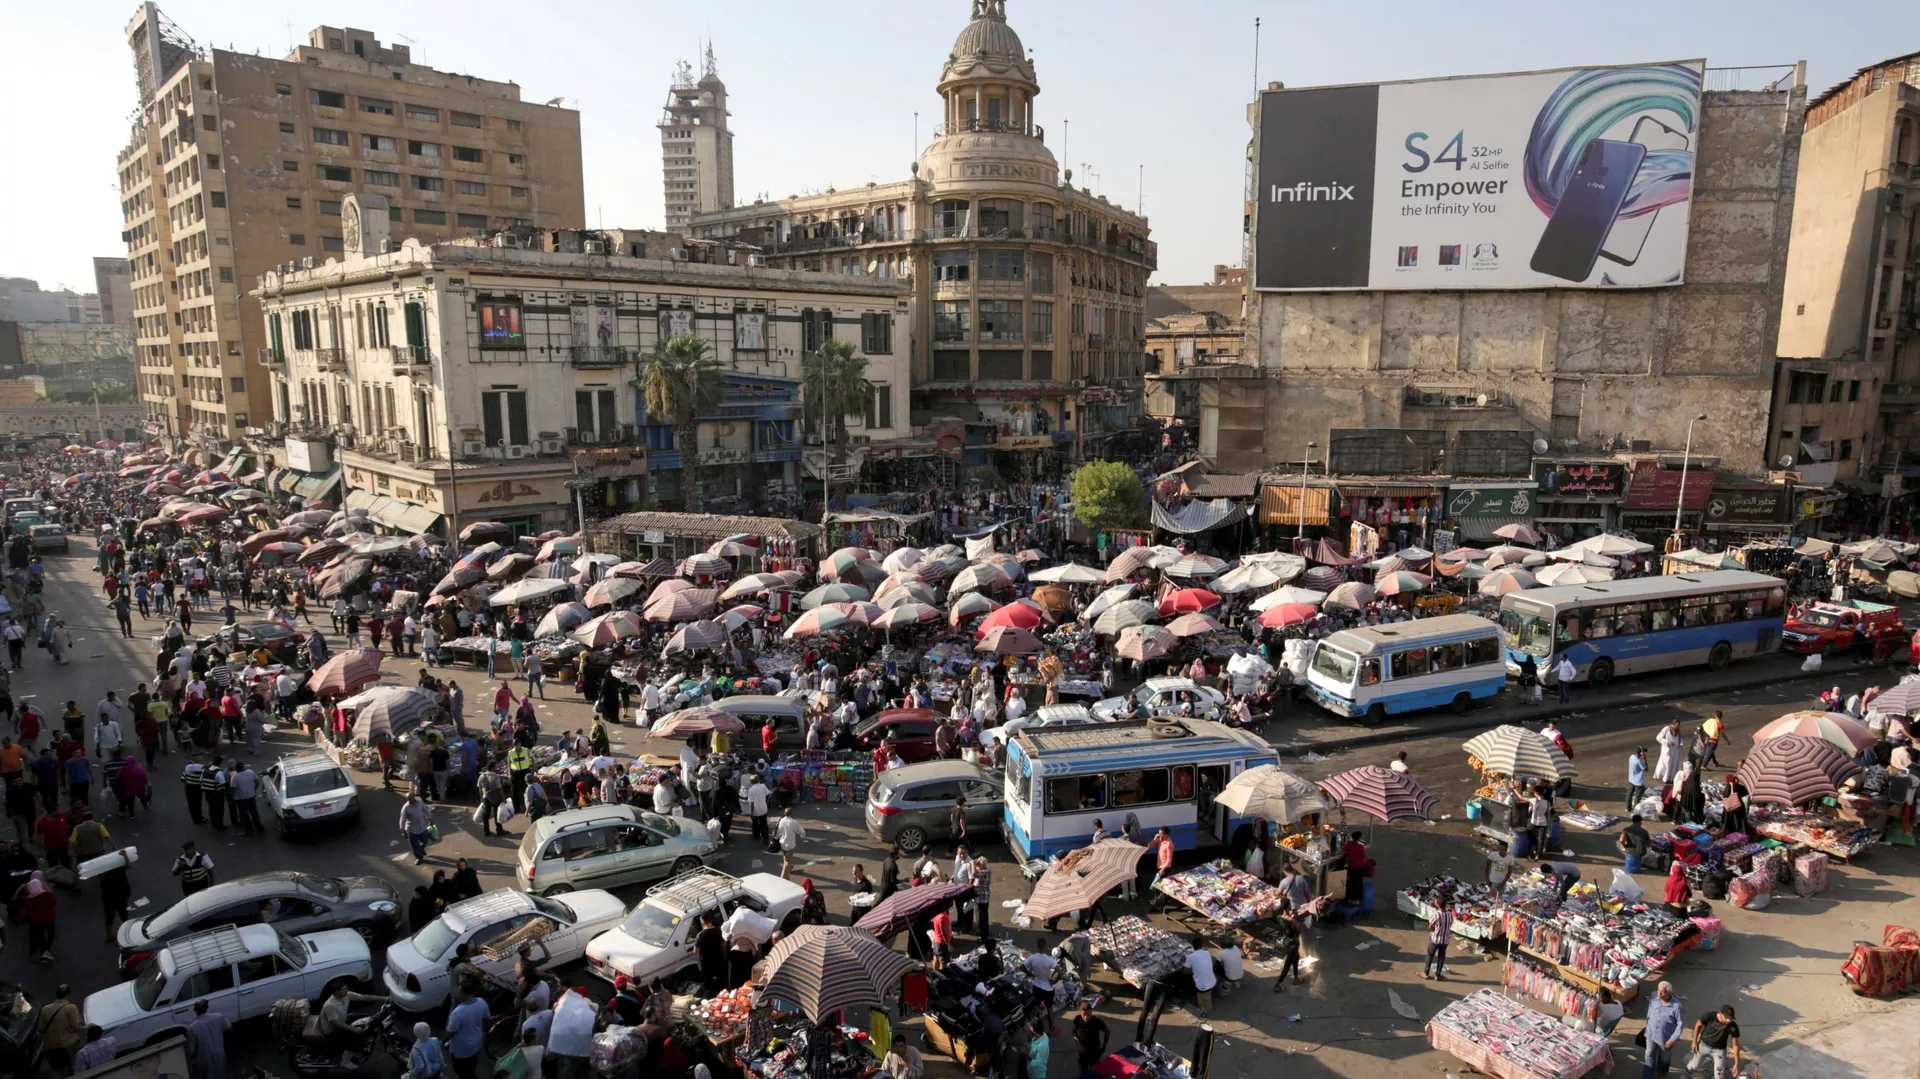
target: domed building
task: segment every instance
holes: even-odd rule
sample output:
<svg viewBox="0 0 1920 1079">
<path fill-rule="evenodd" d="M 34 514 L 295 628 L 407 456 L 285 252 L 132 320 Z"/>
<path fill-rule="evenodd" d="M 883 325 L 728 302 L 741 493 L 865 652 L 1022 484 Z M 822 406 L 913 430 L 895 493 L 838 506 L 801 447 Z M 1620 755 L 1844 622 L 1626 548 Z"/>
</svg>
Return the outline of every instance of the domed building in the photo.
<svg viewBox="0 0 1920 1079">
<path fill-rule="evenodd" d="M 1158 261 L 1146 219 L 1072 184 L 1072 170 L 1061 170 L 1035 112 L 1040 86 L 1027 50 L 1005 16 L 1005 0 L 973 0 L 971 19 L 957 37 L 938 80 L 943 116 L 907 180 L 753 204 L 693 217 L 692 235 L 757 245 L 769 266 L 909 279 L 915 284 L 911 333 L 882 333 L 851 319 L 807 328 L 808 349 L 828 333 L 857 347 L 911 348 L 913 426 L 930 434 L 905 445 L 869 445 L 872 461 L 946 453 L 967 465 L 992 465 L 1010 480 L 1051 475 L 1100 450 L 1106 438 L 1135 430 L 1141 411 L 1146 284 Z"/>
</svg>

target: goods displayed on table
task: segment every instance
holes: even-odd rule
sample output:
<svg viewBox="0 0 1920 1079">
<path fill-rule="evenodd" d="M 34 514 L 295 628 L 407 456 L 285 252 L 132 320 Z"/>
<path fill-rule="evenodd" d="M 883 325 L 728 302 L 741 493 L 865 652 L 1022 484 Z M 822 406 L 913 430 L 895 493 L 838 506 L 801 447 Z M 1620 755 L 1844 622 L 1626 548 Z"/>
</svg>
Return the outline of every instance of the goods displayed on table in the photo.
<svg viewBox="0 0 1920 1079">
<path fill-rule="evenodd" d="M 1752 810 L 1751 821 L 1754 831 L 1760 835 L 1786 843 L 1801 845 L 1827 853 L 1830 857 L 1848 860 L 1866 851 L 1878 837 L 1874 829 L 1821 814 L 1779 807 Z"/>
<path fill-rule="evenodd" d="M 1451 932 L 1470 940 L 1489 940 L 1501 936 L 1505 903 L 1497 891 L 1486 884 L 1468 883 L 1444 874 L 1428 878 L 1398 893 L 1397 904 L 1402 911 L 1421 919 L 1432 918 L 1441 899 L 1449 900 L 1455 918 Z"/>
<path fill-rule="evenodd" d="M 1686 948 L 1700 930 L 1691 922 L 1644 903 L 1622 904 L 1612 913 L 1602 903 L 1618 903 L 1618 897 L 1573 893 L 1557 907 L 1545 907 L 1536 915 L 1510 906 L 1505 917 L 1505 932 L 1516 947 L 1576 974 L 1612 987 L 1618 999 L 1629 1000 L 1640 983 L 1659 976 L 1675 953 Z"/>
<path fill-rule="evenodd" d="M 1489 989 L 1482 989 L 1449 1005 L 1433 1016 L 1426 1026 L 1429 1046 L 1453 1055 L 1478 1070 L 1507 1079 L 1576 1079 L 1611 1059 L 1612 1050 L 1607 1039 L 1595 1033 L 1578 1031 Z"/>
<path fill-rule="evenodd" d="M 764 1079 L 856 1079 L 878 1066 L 867 1032 L 850 1027 L 816 1028 L 797 1015 L 789 1017 L 773 1016 L 765 1022 L 750 1022 L 747 1041 L 738 1052 L 736 1060 L 746 1072 Z M 833 1047 L 826 1053 L 827 1067 L 824 1075 L 816 1074 L 811 1062 L 821 1056 L 813 1040 L 828 1037 Z"/>
<path fill-rule="evenodd" d="M 1157 1043 L 1151 1046 L 1130 1045 L 1111 1054 L 1095 1065 L 1094 1072 L 1108 1079 L 1191 1079 L 1193 1072 L 1192 1063 Z"/>
<path fill-rule="evenodd" d="M 1585 809 L 1562 813 L 1559 818 L 1563 824 L 1589 831 L 1596 831 L 1605 829 L 1620 821 L 1621 817 Z"/>
<path fill-rule="evenodd" d="M 1503 985 L 1549 1005 L 1559 1013 L 1594 1020 L 1598 1017 L 1599 1002 L 1596 994 L 1574 985 L 1561 977 L 1556 968 L 1538 963 L 1522 956 L 1509 956 L 1503 970 Z"/>
<path fill-rule="evenodd" d="M 1883 927 L 1883 940 L 1880 946 L 1857 944 L 1849 958 L 1842 964 L 1842 973 L 1855 992 L 1872 996 L 1885 995 L 1906 990 L 1920 983 L 1920 934 L 1907 927 L 1888 925 Z"/>
<path fill-rule="evenodd" d="M 1277 844 L 1297 854 L 1313 859 L 1323 859 L 1331 853 L 1332 837 L 1338 832 L 1332 825 L 1322 825 L 1316 828 L 1311 827 L 1296 831 L 1290 831 L 1277 839 Z"/>
<path fill-rule="evenodd" d="M 1094 952 L 1136 987 L 1142 987 L 1148 979 L 1163 978 L 1183 968 L 1190 949 L 1187 944 L 1174 935 L 1151 925 L 1137 916 L 1127 915 L 1085 932 Z"/>
<path fill-rule="evenodd" d="M 724 990 L 711 998 L 698 1003 L 692 1008 L 691 1021 L 712 1042 L 721 1043 L 743 1034 L 751 1011 L 753 991 L 751 985 L 744 985 L 736 989 Z"/>
<path fill-rule="evenodd" d="M 1029 954 L 1008 941 L 1000 940 L 977 948 L 950 961 L 944 968 L 930 973 L 927 1033 L 929 1045 L 972 1069 L 990 1062 L 998 1048 L 997 1040 L 989 1031 L 990 1026 L 1005 1030 L 1019 1030 L 1032 1009 L 1031 976 L 1024 964 Z M 1056 968 L 1055 1003 L 1069 1009 L 1079 999 L 1080 986 L 1063 964 Z M 989 964 L 988 946 L 994 948 Z"/>
<path fill-rule="evenodd" d="M 1164 877 L 1155 884 L 1157 890 L 1222 925 L 1238 925 L 1266 918 L 1278 912 L 1285 895 L 1281 891 L 1240 870 L 1235 869 L 1224 859 Z"/>
</svg>

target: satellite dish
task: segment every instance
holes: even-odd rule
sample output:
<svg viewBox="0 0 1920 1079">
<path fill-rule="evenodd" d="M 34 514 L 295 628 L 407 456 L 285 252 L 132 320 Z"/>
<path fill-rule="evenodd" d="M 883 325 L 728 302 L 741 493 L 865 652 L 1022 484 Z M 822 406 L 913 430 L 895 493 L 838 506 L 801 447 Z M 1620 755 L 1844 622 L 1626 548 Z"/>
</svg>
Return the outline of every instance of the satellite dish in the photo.
<svg viewBox="0 0 1920 1079">
<path fill-rule="evenodd" d="M 1535 439 L 1532 444 L 1532 449 L 1535 454 L 1544 454 L 1549 452 L 1550 446 L 1548 442 L 1544 439 Z"/>
<path fill-rule="evenodd" d="M 1795 459 L 1793 455 L 1789 454 L 1781 457 L 1778 463 L 1781 469 L 1789 469 L 1794 465 Z"/>
</svg>

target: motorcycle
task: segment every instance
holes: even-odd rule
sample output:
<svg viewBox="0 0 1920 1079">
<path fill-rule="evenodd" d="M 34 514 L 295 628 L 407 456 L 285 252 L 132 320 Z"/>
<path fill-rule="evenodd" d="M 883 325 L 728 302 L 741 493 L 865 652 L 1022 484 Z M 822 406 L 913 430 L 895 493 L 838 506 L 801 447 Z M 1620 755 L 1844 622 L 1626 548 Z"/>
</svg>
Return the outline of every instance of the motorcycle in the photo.
<svg viewBox="0 0 1920 1079">
<path fill-rule="evenodd" d="M 345 1046 L 330 1044 L 319 1032 L 319 1018 L 312 1014 L 309 1002 L 302 1000 L 281 1000 L 275 1004 L 270 1014 L 273 1027 L 279 1033 L 291 1073 L 304 1079 L 342 1079 L 360 1074 L 383 1049 L 406 1068 L 412 1048 L 411 1028 L 401 1020 L 392 1002 L 384 1002 L 375 1012 L 352 1022 L 358 1039 Z"/>
</svg>

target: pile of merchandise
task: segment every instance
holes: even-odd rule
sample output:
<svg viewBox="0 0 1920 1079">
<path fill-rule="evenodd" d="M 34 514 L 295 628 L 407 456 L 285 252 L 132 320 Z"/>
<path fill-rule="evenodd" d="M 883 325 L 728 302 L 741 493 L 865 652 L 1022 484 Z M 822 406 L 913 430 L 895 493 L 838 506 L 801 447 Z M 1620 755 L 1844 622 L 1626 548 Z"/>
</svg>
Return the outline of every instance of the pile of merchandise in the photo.
<svg viewBox="0 0 1920 1079">
<path fill-rule="evenodd" d="M 1093 951 L 1135 987 L 1143 987 L 1148 980 L 1164 978 L 1184 968 L 1190 947 L 1177 937 L 1150 924 L 1137 916 L 1127 915 L 1085 932 Z"/>
<path fill-rule="evenodd" d="M 1508 937 L 1523 950 L 1616 989 L 1616 996 L 1626 1000 L 1641 983 L 1661 975 L 1673 955 L 1700 931 L 1692 922 L 1643 903 L 1623 905 L 1617 912 L 1610 912 L 1588 896 L 1573 896 L 1549 913 L 1532 915 L 1513 908 L 1508 911 L 1505 925 Z"/>
<path fill-rule="evenodd" d="M 1429 1044 L 1488 1074 L 1511 1076 L 1523 1073 L 1531 1079 L 1575 1079 L 1612 1058 L 1608 1040 L 1595 1033 L 1577 1031 L 1487 988 L 1448 1004 L 1426 1025 Z"/>
<path fill-rule="evenodd" d="M 1162 878 L 1155 886 L 1157 890 L 1224 925 L 1238 925 L 1260 920 L 1278 913 L 1285 897 L 1283 892 L 1242 871 L 1235 869 L 1224 859 Z"/>
<path fill-rule="evenodd" d="M 1405 912 L 1420 918 L 1431 918 L 1442 899 L 1449 901 L 1455 918 L 1451 932 L 1468 939 L 1492 939 L 1500 934 L 1504 901 L 1489 885 L 1465 882 L 1444 874 L 1428 878 L 1400 892 L 1398 906 Z"/>
<path fill-rule="evenodd" d="M 1598 831 L 1607 828 L 1620 821 L 1621 817 L 1590 810 L 1578 810 L 1561 814 L 1560 818 L 1563 824 L 1589 831 Z"/>
<path fill-rule="evenodd" d="M 752 985 L 744 985 L 736 989 L 724 990 L 713 997 L 696 1003 L 691 1012 L 692 1023 L 710 1040 L 717 1043 L 724 1042 L 744 1032 L 752 1005 Z"/>
<path fill-rule="evenodd" d="M 839 1028 L 840 1044 L 830 1051 L 824 1075 L 814 1074 L 810 1064 L 817 1053 L 811 1053 L 813 1039 L 830 1035 L 824 1028 L 813 1028 L 800 1016 L 759 1018 L 766 1010 L 762 1009 L 749 1024 L 748 1039 L 736 1058 L 748 1073 L 764 1079 L 856 1079 L 878 1067 L 867 1032 L 848 1027 Z"/>
<path fill-rule="evenodd" d="M 1820 814 L 1785 808 L 1771 807 L 1754 811 L 1751 815 L 1753 828 L 1758 834 L 1790 844 L 1806 846 L 1843 860 L 1858 856 L 1870 847 L 1877 837 L 1873 829 L 1853 824 Z"/>
</svg>

